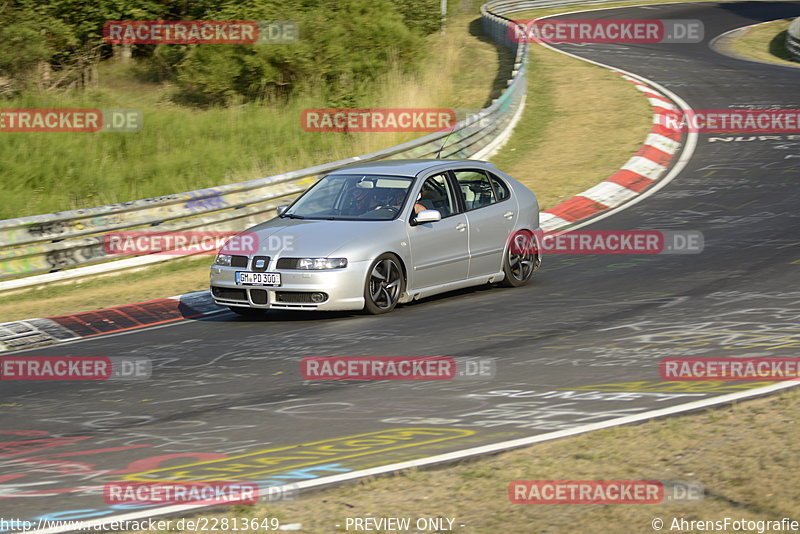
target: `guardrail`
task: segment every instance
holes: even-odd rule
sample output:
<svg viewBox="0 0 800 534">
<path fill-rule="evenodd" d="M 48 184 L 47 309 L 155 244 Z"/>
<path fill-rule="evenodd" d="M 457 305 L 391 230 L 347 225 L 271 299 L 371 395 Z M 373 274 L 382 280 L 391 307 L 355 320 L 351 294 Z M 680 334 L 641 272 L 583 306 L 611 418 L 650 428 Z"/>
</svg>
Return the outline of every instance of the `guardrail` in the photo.
<svg viewBox="0 0 800 534">
<path fill-rule="evenodd" d="M 67 279 L 131 268 L 171 259 L 176 256 L 154 255 L 135 257 L 110 256 L 103 247 L 104 236 L 113 231 L 155 229 L 160 232 L 186 230 L 201 227 L 205 230 L 237 232 L 275 215 L 276 207 L 304 190 L 320 175 L 353 163 L 391 158 L 431 158 L 446 143 L 441 152 L 443 158 L 486 158 L 503 143 L 521 114 L 525 102 L 527 45 L 506 42 L 501 37 L 509 35 L 509 21 L 483 5 L 481 10 L 483 26 L 488 34 L 516 47 L 515 63 L 506 89 L 490 106 L 456 124 L 454 130 L 436 132 L 402 144 L 367 154 L 259 179 L 188 192 L 92 208 L 25 217 L 0 221 L 0 292 Z"/>
<path fill-rule="evenodd" d="M 796 60 L 800 61 L 800 16 L 790 24 L 790 25 L 787 31 L 786 42 L 786 47 L 789 52 Z"/>
<path fill-rule="evenodd" d="M 553 8 L 579 6 L 592 6 L 610 3 L 618 3 L 625 0 L 490 0 L 481 7 L 485 8 L 492 13 L 501 16 L 510 13 L 545 8 Z"/>
</svg>

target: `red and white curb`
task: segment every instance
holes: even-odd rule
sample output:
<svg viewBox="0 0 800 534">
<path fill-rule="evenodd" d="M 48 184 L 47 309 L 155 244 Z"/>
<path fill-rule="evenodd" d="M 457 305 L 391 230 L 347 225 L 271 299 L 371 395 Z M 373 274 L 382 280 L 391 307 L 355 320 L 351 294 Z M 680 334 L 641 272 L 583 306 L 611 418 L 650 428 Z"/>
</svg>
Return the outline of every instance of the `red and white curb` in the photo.
<svg viewBox="0 0 800 534">
<path fill-rule="evenodd" d="M 67 315 L 0 323 L 0 352 L 16 350 L 20 350 L 131 330 L 199 317 L 224 310 L 213 302 L 208 291 L 201 291 L 168 298 Z"/>
<path fill-rule="evenodd" d="M 681 111 L 671 100 L 649 85 L 625 74 L 617 72 L 626 80 L 634 84 L 648 99 L 653 109 L 653 126 L 640 150 L 625 163 L 620 170 L 601 183 L 545 211 L 540 214 L 540 225 L 545 232 L 551 232 L 562 229 L 602 212 L 619 206 L 638 196 L 666 174 L 670 164 L 681 148 L 682 134 L 678 121 L 673 120 Z"/>
</svg>

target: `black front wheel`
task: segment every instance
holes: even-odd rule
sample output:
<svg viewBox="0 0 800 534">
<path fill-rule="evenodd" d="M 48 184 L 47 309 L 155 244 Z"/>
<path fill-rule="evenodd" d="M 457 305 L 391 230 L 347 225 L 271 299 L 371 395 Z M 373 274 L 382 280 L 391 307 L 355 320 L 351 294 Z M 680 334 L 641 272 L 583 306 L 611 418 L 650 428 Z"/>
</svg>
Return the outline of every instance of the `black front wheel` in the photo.
<svg viewBox="0 0 800 534">
<path fill-rule="evenodd" d="M 365 302 L 365 310 L 371 314 L 380 314 L 392 311 L 396 306 L 405 288 L 405 278 L 398 258 L 393 254 L 388 253 L 382 255 L 375 260 L 368 271 L 364 292 Z"/>
</svg>

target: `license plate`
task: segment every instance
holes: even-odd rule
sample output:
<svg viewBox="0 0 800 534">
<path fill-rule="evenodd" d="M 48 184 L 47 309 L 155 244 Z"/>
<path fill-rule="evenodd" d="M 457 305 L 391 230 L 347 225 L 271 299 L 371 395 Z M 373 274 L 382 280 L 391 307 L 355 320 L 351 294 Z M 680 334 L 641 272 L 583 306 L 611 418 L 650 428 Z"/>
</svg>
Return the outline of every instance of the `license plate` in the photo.
<svg viewBox="0 0 800 534">
<path fill-rule="evenodd" d="M 245 272 L 239 271 L 235 273 L 235 284 L 247 285 L 281 286 L 281 277 L 280 273 Z"/>
</svg>

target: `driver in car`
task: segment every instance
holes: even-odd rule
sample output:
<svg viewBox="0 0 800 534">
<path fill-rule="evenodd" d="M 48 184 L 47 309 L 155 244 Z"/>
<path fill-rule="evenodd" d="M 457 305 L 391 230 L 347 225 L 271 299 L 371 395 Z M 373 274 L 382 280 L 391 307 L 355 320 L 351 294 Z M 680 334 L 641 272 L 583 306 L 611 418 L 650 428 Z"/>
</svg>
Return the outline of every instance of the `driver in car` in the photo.
<svg viewBox="0 0 800 534">
<path fill-rule="evenodd" d="M 415 214 L 427 209 L 436 209 L 435 202 L 437 200 L 438 196 L 437 192 L 431 188 L 423 187 L 419 194 L 414 207 Z"/>
<path fill-rule="evenodd" d="M 384 201 L 376 200 L 370 210 L 380 210 L 385 209 L 390 210 L 395 213 L 400 211 L 405 197 L 405 190 L 389 191 Z"/>
</svg>

